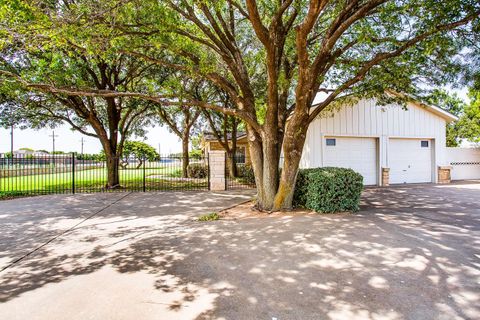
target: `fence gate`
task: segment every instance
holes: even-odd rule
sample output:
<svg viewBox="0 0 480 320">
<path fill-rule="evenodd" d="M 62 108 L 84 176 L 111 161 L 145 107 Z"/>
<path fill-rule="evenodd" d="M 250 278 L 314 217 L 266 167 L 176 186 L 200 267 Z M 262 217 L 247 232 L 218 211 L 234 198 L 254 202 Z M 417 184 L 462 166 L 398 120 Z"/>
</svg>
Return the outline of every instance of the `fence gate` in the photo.
<svg viewBox="0 0 480 320">
<path fill-rule="evenodd" d="M 255 181 L 252 167 L 249 159 L 247 159 L 245 155 L 241 154 L 237 154 L 233 156 L 226 155 L 225 168 L 225 176 L 226 188 L 227 190 L 240 189 L 248 189 L 255 188 Z"/>
</svg>

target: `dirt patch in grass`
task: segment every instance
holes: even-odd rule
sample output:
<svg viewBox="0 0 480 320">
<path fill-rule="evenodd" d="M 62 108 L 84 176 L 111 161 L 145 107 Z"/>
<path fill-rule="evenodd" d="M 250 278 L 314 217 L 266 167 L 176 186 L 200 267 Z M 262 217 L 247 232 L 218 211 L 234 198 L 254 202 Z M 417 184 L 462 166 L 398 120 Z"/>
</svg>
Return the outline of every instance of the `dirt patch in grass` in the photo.
<svg viewBox="0 0 480 320">
<path fill-rule="evenodd" d="M 259 211 L 254 208 L 254 201 L 249 201 L 226 209 L 218 213 L 221 219 L 228 220 L 237 220 L 253 218 L 263 218 L 285 216 L 297 216 L 314 215 L 318 215 L 318 213 L 307 209 L 299 208 L 289 211 L 283 211 L 270 213 L 264 212 Z"/>
</svg>

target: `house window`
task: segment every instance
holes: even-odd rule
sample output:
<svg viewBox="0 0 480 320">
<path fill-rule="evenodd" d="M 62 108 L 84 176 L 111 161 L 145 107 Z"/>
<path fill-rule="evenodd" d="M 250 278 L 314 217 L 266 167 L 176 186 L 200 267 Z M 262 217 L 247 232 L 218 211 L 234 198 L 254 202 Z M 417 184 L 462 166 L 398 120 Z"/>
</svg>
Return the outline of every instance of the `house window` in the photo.
<svg viewBox="0 0 480 320">
<path fill-rule="evenodd" d="M 421 147 L 424 148 L 428 148 L 429 146 L 429 141 L 421 141 Z"/>
<path fill-rule="evenodd" d="M 336 139 L 332 138 L 327 138 L 326 141 L 326 145 L 329 146 L 335 146 L 336 144 Z"/>
</svg>

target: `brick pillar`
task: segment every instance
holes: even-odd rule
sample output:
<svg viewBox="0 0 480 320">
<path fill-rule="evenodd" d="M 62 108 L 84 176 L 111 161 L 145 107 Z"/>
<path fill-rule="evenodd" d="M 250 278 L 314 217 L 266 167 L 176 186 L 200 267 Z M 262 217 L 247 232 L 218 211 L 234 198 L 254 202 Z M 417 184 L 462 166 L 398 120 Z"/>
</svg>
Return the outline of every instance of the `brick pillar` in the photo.
<svg viewBox="0 0 480 320">
<path fill-rule="evenodd" d="M 209 151 L 209 163 L 210 185 L 210 190 L 217 191 L 221 191 L 226 190 L 226 186 L 225 165 L 226 167 L 225 158 L 225 151 L 220 151 L 214 150 L 216 151 Z"/>
<path fill-rule="evenodd" d="M 382 168 L 382 181 L 381 179 L 382 186 L 389 186 L 389 174 L 390 168 Z"/>
<path fill-rule="evenodd" d="M 450 166 L 438 166 L 438 183 L 441 184 L 447 184 L 451 182 L 451 171 L 452 167 Z"/>
</svg>

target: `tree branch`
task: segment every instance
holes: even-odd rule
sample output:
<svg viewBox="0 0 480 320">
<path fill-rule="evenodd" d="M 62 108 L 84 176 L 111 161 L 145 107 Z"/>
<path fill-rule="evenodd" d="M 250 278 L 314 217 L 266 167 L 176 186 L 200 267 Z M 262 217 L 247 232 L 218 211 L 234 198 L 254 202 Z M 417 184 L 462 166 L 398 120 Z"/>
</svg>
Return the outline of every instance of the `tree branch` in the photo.
<svg viewBox="0 0 480 320">
<path fill-rule="evenodd" d="M 404 44 L 393 51 L 377 53 L 374 57 L 363 65 L 354 77 L 347 81 L 328 96 L 326 100 L 319 104 L 317 106 L 309 115 L 309 123 L 313 121 L 323 109 L 345 90 L 349 88 L 353 85 L 362 80 L 371 68 L 377 65 L 381 62 L 401 55 L 402 53 L 416 44 L 439 32 L 452 30 L 457 27 L 468 23 L 480 15 L 480 10 L 458 21 L 438 26 L 431 30 L 423 33 L 414 37 L 409 40 L 404 42 Z"/>
</svg>

